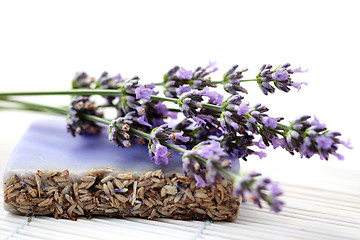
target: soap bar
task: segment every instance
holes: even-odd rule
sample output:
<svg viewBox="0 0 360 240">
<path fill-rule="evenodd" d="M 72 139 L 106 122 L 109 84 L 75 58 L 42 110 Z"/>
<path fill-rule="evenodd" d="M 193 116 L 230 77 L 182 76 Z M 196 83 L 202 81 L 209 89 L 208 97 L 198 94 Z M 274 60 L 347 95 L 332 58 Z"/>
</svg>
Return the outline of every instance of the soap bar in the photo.
<svg viewBox="0 0 360 240">
<path fill-rule="evenodd" d="M 222 220 L 234 218 L 237 214 L 240 203 L 240 199 L 233 198 L 231 181 L 224 180 L 218 180 L 216 184 L 198 188 L 192 176 L 183 176 L 181 156 L 174 152 L 167 165 L 157 165 L 148 157 L 148 150 L 146 145 L 134 144 L 129 148 L 117 148 L 114 143 L 108 141 L 106 128 L 99 135 L 89 135 L 73 137 L 65 131 L 65 118 L 50 118 L 37 121 L 31 125 L 16 147 L 7 164 L 4 176 L 4 191 L 5 209 L 13 213 L 25 215 L 48 215 L 57 218 L 76 219 L 81 216 L 87 217 L 100 216 L 120 217 L 133 216 L 151 219 L 157 217 L 170 217 L 176 219 L 205 219 Z M 232 171 L 239 172 L 239 161 L 232 160 Z"/>
</svg>

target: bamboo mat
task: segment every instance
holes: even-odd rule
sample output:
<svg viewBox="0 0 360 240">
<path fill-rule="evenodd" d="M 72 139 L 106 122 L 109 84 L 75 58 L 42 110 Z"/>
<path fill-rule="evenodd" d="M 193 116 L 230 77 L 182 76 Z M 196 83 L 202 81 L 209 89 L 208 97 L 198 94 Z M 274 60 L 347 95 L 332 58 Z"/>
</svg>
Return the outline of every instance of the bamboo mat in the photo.
<svg viewBox="0 0 360 240">
<path fill-rule="evenodd" d="M 133 239 L 143 237 L 150 239 L 274 239 L 278 240 L 285 239 L 360 239 L 360 171 L 351 169 L 341 170 L 329 168 L 323 174 L 327 177 L 326 184 L 313 184 L 307 183 L 301 184 L 293 184 L 286 181 L 279 181 L 285 193 L 282 199 L 286 202 L 286 206 L 280 214 L 270 213 L 267 208 L 259 209 L 247 202 L 241 206 L 238 219 L 233 222 L 186 221 L 167 219 L 148 220 L 134 218 L 118 219 L 106 218 L 80 219 L 76 221 L 64 220 L 57 220 L 47 217 L 33 217 L 30 222 L 26 217 L 13 215 L 3 210 L 3 190 L 0 191 L 0 239 L 63 239 Z M 330 179 L 336 179 L 333 183 Z"/>
</svg>

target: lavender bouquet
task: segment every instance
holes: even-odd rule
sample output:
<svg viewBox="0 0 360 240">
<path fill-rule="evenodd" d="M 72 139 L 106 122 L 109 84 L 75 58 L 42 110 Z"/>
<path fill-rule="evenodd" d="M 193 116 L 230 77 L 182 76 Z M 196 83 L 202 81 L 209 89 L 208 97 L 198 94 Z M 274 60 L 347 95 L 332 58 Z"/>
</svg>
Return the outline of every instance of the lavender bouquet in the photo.
<svg viewBox="0 0 360 240">
<path fill-rule="evenodd" d="M 124 78 L 119 74 L 114 76 L 104 72 L 97 80 L 83 72 L 76 74 L 72 82 L 72 90 L 65 91 L 0 93 L 0 101 L 17 104 L 23 109 L 59 113 L 67 116 L 66 130 L 74 136 L 86 133 L 98 134 L 104 124 L 109 126 L 109 140 L 121 148 L 130 147 L 135 142 L 148 145 L 149 157 L 157 164 L 168 164 L 171 158 L 170 148 L 182 154 L 183 174 L 193 176 L 196 180 L 196 186 L 203 187 L 213 184 L 219 179 L 224 178 L 232 179 L 236 198 L 241 196 L 243 201 L 249 200 L 261 208 L 265 202 L 273 212 L 280 212 L 284 204 L 278 197 L 283 194 L 278 184 L 267 178 L 262 178 L 260 173 L 256 172 L 237 174 L 229 171 L 231 159 L 237 158 L 246 161 L 251 154 L 263 158 L 267 156 L 263 150 L 270 147 L 283 149 L 293 155 L 297 152 L 302 157 L 310 158 L 316 154 L 327 161 L 332 154 L 342 161 L 343 157 L 337 151 L 340 144 L 351 149 L 349 142 L 341 141 L 339 132 L 330 131 L 315 117 L 304 115 L 292 121 L 287 125 L 282 123 L 283 118 L 269 116 L 267 107 L 261 104 L 251 106 L 243 102 L 244 95 L 249 93 L 244 86 L 244 82 L 256 82 L 264 95 L 277 91 L 289 92 L 292 88 L 300 90 L 304 82 L 293 82 L 292 74 L 306 72 L 298 68 L 291 68 L 289 63 L 274 68 L 271 64 L 263 65 L 254 79 L 243 79 L 243 75 L 248 69 L 240 69 L 236 64 L 223 74 L 223 80 L 212 81 L 209 75 L 219 69 L 211 61 L 208 66 L 189 70 L 176 66 L 165 73 L 162 82 L 141 85 L 138 77 Z M 56 107 L 16 100 L 12 97 L 22 95 L 72 95 L 69 107 Z M 103 109 L 114 109 L 117 116 L 111 120 L 104 117 Z M 226 97 L 215 90 L 220 85 L 227 93 Z M 101 101 L 95 101 L 92 95 L 99 95 L 103 97 Z"/>
</svg>

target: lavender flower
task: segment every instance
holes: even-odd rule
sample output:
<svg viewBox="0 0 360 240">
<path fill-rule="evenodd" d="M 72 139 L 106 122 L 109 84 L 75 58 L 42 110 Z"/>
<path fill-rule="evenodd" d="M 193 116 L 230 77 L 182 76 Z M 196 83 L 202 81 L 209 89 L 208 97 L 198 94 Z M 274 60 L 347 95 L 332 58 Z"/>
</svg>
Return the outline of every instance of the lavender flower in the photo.
<svg viewBox="0 0 360 240">
<path fill-rule="evenodd" d="M 148 101 L 143 104 L 145 112 L 145 117 L 147 118 L 147 122 L 153 127 L 157 127 L 161 125 L 165 124 L 165 121 L 171 114 L 165 104 L 164 105 L 161 101 L 155 100 L 150 100 L 152 101 Z"/>
<path fill-rule="evenodd" d="M 340 161 L 344 157 L 337 152 L 339 145 L 343 145 L 346 147 L 351 148 L 351 146 L 338 138 L 341 134 L 338 132 L 328 131 L 325 125 L 320 123 L 315 116 L 313 121 L 309 121 L 310 117 L 306 115 L 301 117 L 290 123 L 290 128 L 285 130 L 284 134 L 287 144 L 287 149 L 291 154 L 294 151 L 299 152 L 301 157 L 305 156 L 305 157 L 309 158 L 317 154 L 320 156 L 320 159 L 328 160 L 329 156 L 332 155 L 336 156 Z"/>
<path fill-rule="evenodd" d="M 232 95 L 226 99 L 223 103 L 223 107 L 227 111 L 223 111 L 220 116 L 220 120 L 222 128 L 231 134 L 235 134 L 238 132 L 242 132 L 246 126 L 245 123 L 246 123 L 246 119 L 245 115 L 249 112 L 249 108 L 246 104 L 242 103 L 243 97 L 240 95 Z"/>
<path fill-rule="evenodd" d="M 119 148 L 119 146 L 123 148 L 125 147 L 123 146 L 129 147 L 131 146 L 130 139 L 130 134 L 128 133 L 130 129 L 130 126 L 133 124 L 135 112 L 131 112 L 124 116 L 125 117 L 120 117 L 115 120 L 113 120 L 109 126 L 109 140 L 114 142 Z"/>
<path fill-rule="evenodd" d="M 250 200 L 256 205 L 262 209 L 262 201 L 265 201 L 270 207 L 272 211 L 277 212 L 281 211 L 284 204 L 283 202 L 277 199 L 282 194 L 282 190 L 278 186 L 277 184 L 272 182 L 269 178 L 265 178 L 261 180 L 256 180 L 257 177 L 261 176 L 261 174 L 253 172 L 243 177 L 238 177 L 234 179 L 234 194 L 236 198 L 241 196 L 243 201 Z M 267 194 L 268 191 L 270 191 L 270 195 Z"/>
<path fill-rule="evenodd" d="M 141 85 L 138 83 L 139 79 L 136 75 L 135 77 L 126 80 L 121 84 L 120 89 L 122 94 L 119 98 L 119 100 L 116 105 L 119 112 L 119 116 L 123 116 L 132 111 L 135 111 L 141 116 L 145 114 L 145 107 L 141 104 L 139 100 L 142 99 L 150 100 L 150 95 L 157 93 L 152 90 L 153 86 L 151 85 Z M 144 121 L 146 121 L 146 117 L 143 117 Z"/>
<path fill-rule="evenodd" d="M 249 114 L 246 115 L 247 122 L 246 125 L 249 130 L 256 134 L 259 134 L 259 127 L 261 127 L 261 130 L 268 128 L 273 129 L 282 129 L 276 125 L 278 125 L 277 123 L 283 119 L 284 118 L 277 118 L 269 117 L 266 113 L 269 109 L 265 106 L 260 104 L 256 104 L 253 108 L 249 110 Z"/>
<path fill-rule="evenodd" d="M 225 152 L 229 154 L 231 156 L 237 158 L 241 158 L 246 161 L 248 156 L 254 153 L 254 151 L 250 149 L 250 147 L 255 145 L 254 140 L 255 139 L 253 135 L 246 132 L 243 132 L 243 134 L 239 135 L 234 134 L 230 133 L 225 134 L 222 140 L 221 141 L 222 147 L 224 148 Z"/>
<path fill-rule="evenodd" d="M 175 132 L 170 128 L 169 128 L 167 124 L 165 124 L 160 126 L 153 129 L 150 134 L 150 140 L 148 145 L 149 153 L 150 157 L 156 162 L 154 163 L 158 165 L 162 163 L 164 164 L 168 164 L 168 157 L 172 155 L 168 152 L 168 148 L 166 146 L 162 145 L 160 141 L 167 141 L 172 140 L 174 141 L 179 140 L 183 142 L 186 142 L 190 140 L 190 138 L 185 136 L 183 136 L 183 132 Z"/>
<path fill-rule="evenodd" d="M 196 68 L 193 74 L 193 79 L 192 88 L 195 89 L 201 90 L 208 86 L 210 85 L 208 83 L 212 80 L 207 76 L 210 74 L 217 71 L 218 69 L 216 66 L 215 68 L 216 62 L 209 62 L 209 64 L 204 68 L 200 67 Z"/>
<path fill-rule="evenodd" d="M 107 72 L 103 72 L 100 77 L 97 81 L 96 84 L 96 88 L 103 89 L 116 89 L 120 88 L 121 84 L 122 83 L 126 80 L 119 74 L 116 75 L 111 77 Z"/>
<path fill-rule="evenodd" d="M 150 89 L 146 88 L 143 85 L 139 86 L 139 87 L 135 89 L 136 99 L 141 99 L 150 100 L 151 94 L 154 92 Z"/>
<path fill-rule="evenodd" d="M 192 78 L 193 76 L 193 71 L 191 70 L 187 70 L 181 67 L 179 71 L 178 72 L 177 77 L 180 79 L 184 79 L 188 80 Z"/>
<path fill-rule="evenodd" d="M 243 77 L 242 73 L 247 71 L 248 69 L 246 68 L 242 70 L 238 71 L 235 70 L 238 68 L 238 65 L 234 65 L 233 67 L 229 69 L 225 74 L 224 72 L 223 78 L 224 84 L 223 82 L 224 90 L 227 92 L 233 95 L 239 94 L 237 93 L 239 92 L 246 93 L 247 95 L 248 91 L 246 89 L 241 86 L 240 87 L 241 78 L 243 78 Z"/>
<path fill-rule="evenodd" d="M 75 89 L 87 89 L 91 88 L 91 84 L 94 82 L 94 78 L 93 77 L 89 77 L 85 72 L 80 72 L 76 73 L 74 78 L 72 81 L 72 88 Z"/>
<path fill-rule="evenodd" d="M 194 120 L 198 125 L 205 125 L 210 122 L 214 120 L 213 116 L 208 114 L 204 114 L 205 112 L 201 110 L 203 106 L 202 102 L 204 97 L 209 97 L 208 103 L 220 105 L 223 97 L 222 95 L 215 92 L 209 91 L 209 87 L 205 87 L 202 91 L 197 90 L 193 90 L 182 94 L 179 99 L 179 106 L 180 110 L 186 118 L 190 118 Z M 215 113 L 217 111 L 212 111 Z"/>
<path fill-rule="evenodd" d="M 307 70 L 302 71 L 300 67 L 295 69 L 288 69 L 290 66 L 289 62 L 285 64 L 280 66 L 272 70 L 272 65 L 269 64 L 267 65 L 264 64 L 260 69 L 258 75 L 256 76 L 257 82 L 260 88 L 265 95 L 269 93 L 275 93 L 275 88 L 269 82 L 273 82 L 274 86 L 280 90 L 286 92 L 290 91 L 290 87 L 296 88 L 300 91 L 301 85 L 307 85 L 307 82 L 298 82 L 296 83 L 291 80 L 291 74 L 295 73 L 306 72 Z"/>
<path fill-rule="evenodd" d="M 103 72 L 97 82 L 95 88 L 100 89 L 119 89 L 121 85 L 125 80 L 120 74 L 118 74 L 112 77 L 111 78 L 107 72 Z M 113 101 L 118 97 L 116 96 L 103 96 L 107 101 L 109 104 L 113 104 Z"/>
<path fill-rule="evenodd" d="M 77 134 L 81 135 L 85 133 L 96 134 L 100 132 L 101 128 L 96 122 L 85 119 L 81 117 L 81 114 L 85 114 L 92 115 L 99 117 L 103 117 L 103 113 L 99 112 L 97 107 L 94 102 L 90 101 L 88 97 L 80 96 L 72 99 L 71 104 L 69 108 L 69 113 L 67 116 L 66 121 L 67 131 L 71 133 L 75 137 L 76 133 Z"/>
<path fill-rule="evenodd" d="M 202 90 L 207 86 L 209 86 L 210 79 L 208 75 L 216 71 L 215 62 L 210 62 L 205 68 L 199 67 L 194 70 L 187 70 L 183 68 L 176 66 L 169 70 L 164 76 L 164 92 L 165 96 L 175 98 L 179 96 L 183 93 L 190 91 L 192 89 Z"/>
<path fill-rule="evenodd" d="M 230 167 L 230 161 L 228 158 L 228 156 L 221 147 L 220 143 L 214 140 L 209 141 L 204 141 L 197 145 L 191 150 L 187 151 L 183 156 L 183 164 L 184 174 L 193 174 L 197 182 L 197 186 L 205 186 L 208 184 L 215 184 L 216 179 L 220 177 L 218 168 L 223 168 L 225 169 Z"/>
</svg>

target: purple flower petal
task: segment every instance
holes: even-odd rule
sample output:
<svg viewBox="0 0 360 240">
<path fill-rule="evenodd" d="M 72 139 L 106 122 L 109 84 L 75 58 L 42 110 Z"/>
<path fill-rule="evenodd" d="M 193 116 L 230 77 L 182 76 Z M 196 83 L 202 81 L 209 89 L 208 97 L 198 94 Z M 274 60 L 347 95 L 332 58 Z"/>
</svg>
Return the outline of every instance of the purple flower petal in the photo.
<svg viewBox="0 0 360 240">
<path fill-rule="evenodd" d="M 247 104 L 241 103 L 237 109 L 238 116 L 239 115 L 244 115 L 248 113 L 249 112 L 249 108 Z"/>
<path fill-rule="evenodd" d="M 177 75 L 179 79 L 184 79 L 188 80 L 192 78 L 193 74 L 192 70 L 187 70 L 183 68 L 180 68 L 179 72 L 178 70 L 178 75 Z"/>
<path fill-rule="evenodd" d="M 139 85 L 139 87 L 135 89 L 136 99 L 141 99 L 150 100 L 151 97 L 150 96 L 153 92 L 152 90 L 141 85 L 140 87 Z"/>
<path fill-rule="evenodd" d="M 291 83 L 291 87 L 292 86 L 297 89 L 298 89 L 298 92 L 301 88 L 301 85 L 306 85 L 307 87 L 308 83 L 304 82 L 293 82 L 295 83 Z"/>
<path fill-rule="evenodd" d="M 314 116 L 314 120 L 311 122 L 310 123 L 311 125 L 316 126 L 316 127 L 321 129 L 325 128 L 326 130 L 326 125 L 325 124 L 321 124 L 317 118 L 315 117 L 317 116 Z"/>
<path fill-rule="evenodd" d="M 323 135 L 316 137 L 316 139 L 315 140 L 318 145 L 319 148 L 324 149 L 328 149 L 332 146 L 333 142 L 333 140 L 332 139 L 327 137 Z"/>
<path fill-rule="evenodd" d="M 266 146 L 263 141 L 261 138 L 259 141 L 254 144 L 259 147 L 261 149 L 265 149 L 266 147 Z"/>
<path fill-rule="evenodd" d="M 274 148 L 275 149 L 280 146 L 283 148 L 286 148 L 286 142 L 284 138 L 280 139 L 276 137 L 273 137 L 272 140 L 272 144 Z"/>
<path fill-rule="evenodd" d="M 164 115 L 168 114 L 168 110 L 166 106 L 166 105 L 161 102 L 158 102 L 158 103 L 154 105 L 154 108 L 158 114 Z"/>
<path fill-rule="evenodd" d="M 350 140 L 347 140 L 346 142 L 342 140 L 340 140 L 340 143 L 349 149 L 353 149 L 353 146 L 352 148 L 351 144 Z"/>
<path fill-rule="evenodd" d="M 183 85 L 185 86 L 180 85 L 176 90 L 177 95 L 179 96 L 183 93 L 191 91 L 191 87 L 188 85 Z"/>
<path fill-rule="evenodd" d="M 183 136 L 184 132 L 182 131 L 180 132 L 174 133 L 175 139 L 178 140 L 182 141 L 183 142 L 188 142 L 190 139 L 190 137 Z"/>
<path fill-rule="evenodd" d="M 196 174 L 194 174 L 194 177 L 197 183 L 196 182 L 196 186 L 203 187 L 207 186 L 206 185 L 206 183 L 200 175 Z"/>
<path fill-rule="evenodd" d="M 264 158 L 268 155 L 264 152 L 262 151 L 261 151 L 257 152 L 252 153 L 256 155 L 261 159 Z"/>
<path fill-rule="evenodd" d="M 262 119 L 262 123 L 266 125 L 267 127 L 272 128 L 276 128 L 277 126 L 277 120 L 276 118 L 268 117 L 263 117 Z"/>
<path fill-rule="evenodd" d="M 270 191 L 271 191 L 272 195 L 277 196 L 282 195 L 283 193 L 282 189 L 281 189 L 277 183 L 272 183 L 266 186 L 268 187 L 266 189 Z"/>
<path fill-rule="evenodd" d="M 161 163 L 163 163 L 167 165 L 168 163 L 167 153 L 168 151 L 167 147 L 164 146 L 160 144 L 159 143 L 156 147 L 154 159 L 156 164 L 159 165 Z"/>
<path fill-rule="evenodd" d="M 292 69 L 292 72 L 297 73 L 303 73 L 308 72 L 308 69 L 302 70 L 301 69 L 300 65 L 298 68 L 294 69 Z"/>
<path fill-rule="evenodd" d="M 290 75 L 286 69 L 278 69 L 280 70 L 276 70 L 272 75 L 272 79 L 280 81 L 286 81 L 290 76 Z"/>
<path fill-rule="evenodd" d="M 142 117 L 137 118 L 137 122 L 145 126 L 152 127 L 147 121 L 147 119 L 145 115 L 140 116 Z"/>
<path fill-rule="evenodd" d="M 209 103 L 212 104 L 219 106 L 221 106 L 222 105 L 223 97 L 224 99 L 223 95 L 218 93 L 219 92 L 214 91 L 210 91 L 206 93 L 205 96 L 209 97 Z"/>
<path fill-rule="evenodd" d="M 177 114 L 179 113 L 175 112 L 169 112 L 168 111 L 167 116 L 173 119 L 177 119 Z"/>
</svg>

